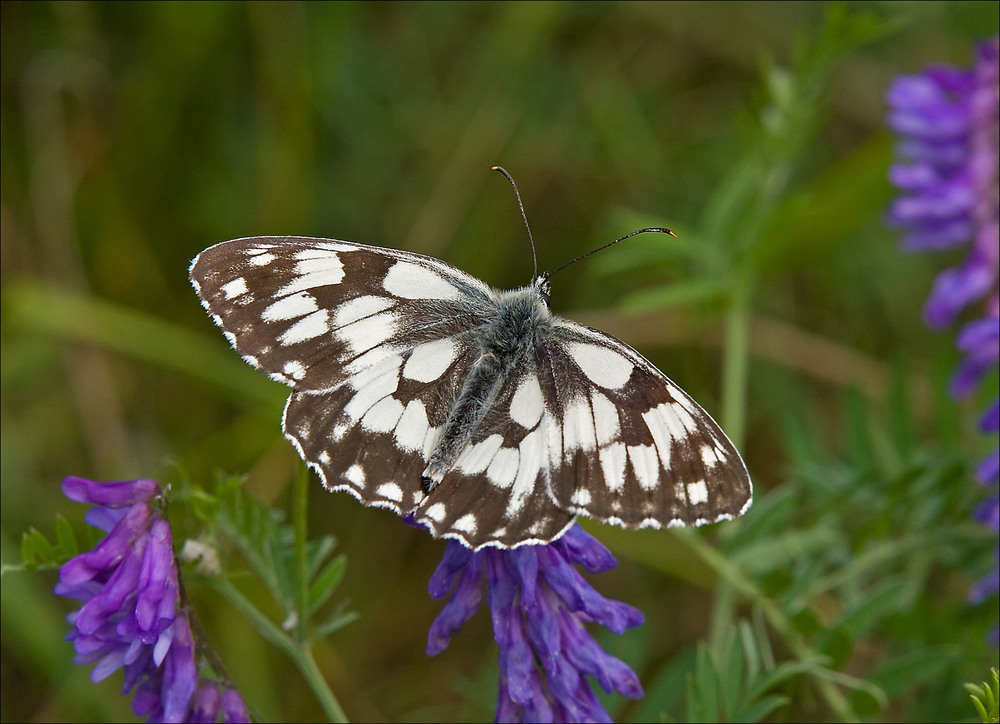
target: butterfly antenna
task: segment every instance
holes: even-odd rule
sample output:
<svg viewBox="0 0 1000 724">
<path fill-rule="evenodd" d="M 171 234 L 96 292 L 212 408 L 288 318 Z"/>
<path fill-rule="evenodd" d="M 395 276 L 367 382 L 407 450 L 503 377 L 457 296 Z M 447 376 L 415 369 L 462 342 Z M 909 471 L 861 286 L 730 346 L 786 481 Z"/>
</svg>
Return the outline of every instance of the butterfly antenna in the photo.
<svg viewBox="0 0 1000 724">
<path fill-rule="evenodd" d="M 676 234 L 669 229 L 662 227 L 648 227 L 636 230 L 611 242 L 575 258 L 559 267 L 547 275 L 549 277 L 571 265 L 597 252 L 607 248 L 638 234 L 650 232 L 663 233 L 667 234 L 676 238 Z"/>
<path fill-rule="evenodd" d="M 512 186 L 514 190 L 517 200 L 528 234 L 532 252 L 534 272 L 533 273 L 533 278 L 538 277 L 537 266 L 537 260 L 533 238 L 520 195 L 515 182 L 510 173 L 500 166 L 493 166 L 492 170 L 497 171 L 504 175 Z"/>
</svg>

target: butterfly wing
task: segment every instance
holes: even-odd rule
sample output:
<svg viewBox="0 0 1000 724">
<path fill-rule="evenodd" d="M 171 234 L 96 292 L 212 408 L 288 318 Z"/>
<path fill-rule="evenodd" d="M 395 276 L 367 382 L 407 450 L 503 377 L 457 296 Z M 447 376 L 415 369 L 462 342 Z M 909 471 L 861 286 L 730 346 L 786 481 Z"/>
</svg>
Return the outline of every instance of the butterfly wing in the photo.
<svg viewBox="0 0 1000 724">
<path fill-rule="evenodd" d="M 751 505 L 752 485 L 739 453 L 710 415 L 638 352 L 603 332 L 559 319 L 540 354 L 541 388 L 553 413 L 549 419 L 551 448 L 559 453 L 554 461 L 548 487 L 555 504 L 563 510 L 631 528 L 699 525 L 740 516 Z"/>
<path fill-rule="evenodd" d="M 326 488 L 349 491 L 367 505 L 387 507 L 406 514 L 423 499 L 419 476 L 459 387 L 478 351 L 468 334 L 485 320 L 495 304 L 493 291 L 482 282 L 436 259 L 410 253 L 333 240 L 292 237 L 254 237 L 221 243 L 202 252 L 191 265 L 190 277 L 207 310 L 245 360 L 294 389 L 284 410 L 283 429 L 304 460 L 320 474 Z"/>
<path fill-rule="evenodd" d="M 457 539 L 473 549 L 491 545 L 506 548 L 549 542 L 558 538 L 572 525 L 576 515 L 558 506 L 549 493 L 550 464 L 554 457 L 550 447 L 548 412 L 539 385 L 535 359 L 533 355 L 509 378 L 492 403 L 491 409 L 459 455 L 452 468 L 415 511 L 416 518 L 438 536 Z"/>
<path fill-rule="evenodd" d="M 461 333 L 481 323 L 481 315 L 493 305 L 494 291 L 475 278 L 432 257 L 335 240 L 298 237 L 252 237 L 220 243 L 201 252 L 192 263 L 189 276 L 204 305 L 235 348 L 252 365 L 299 391 L 326 392 L 406 348 L 454 336 L 461 342 Z M 417 357 L 443 360 L 426 349 Z"/>
<path fill-rule="evenodd" d="M 294 237 L 256 237 L 225 242 L 205 250 L 192 263 L 190 277 L 204 305 L 245 360 L 294 388 L 282 418 L 285 434 L 329 489 L 349 491 L 364 503 L 412 514 L 437 536 L 456 538 L 473 548 L 546 542 L 561 536 L 578 513 L 632 527 L 701 524 L 739 515 L 749 506 L 751 484 L 737 452 L 709 415 L 637 352 L 605 334 L 554 317 L 522 366 L 510 373 L 451 469 L 428 494 L 421 488 L 421 475 L 465 380 L 482 351 L 481 328 L 496 318 L 498 294 L 477 279 L 431 257 L 340 241 Z"/>
</svg>

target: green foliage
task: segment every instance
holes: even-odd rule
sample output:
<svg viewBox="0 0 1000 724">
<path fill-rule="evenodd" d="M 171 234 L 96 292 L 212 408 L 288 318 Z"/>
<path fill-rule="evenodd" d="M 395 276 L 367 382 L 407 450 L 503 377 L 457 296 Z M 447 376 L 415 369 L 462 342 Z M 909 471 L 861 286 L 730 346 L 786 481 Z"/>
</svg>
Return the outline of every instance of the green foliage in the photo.
<svg viewBox="0 0 1000 724">
<path fill-rule="evenodd" d="M 303 644 L 323 638 L 356 618 L 356 613 L 345 611 L 342 603 L 317 621 L 313 620 L 329 600 L 341 582 L 346 570 L 345 554 L 332 555 L 336 544 L 331 534 L 304 543 L 304 568 L 300 570 L 295 526 L 283 522 L 281 511 L 265 504 L 242 489 L 243 480 L 238 477 L 220 478 L 214 498 L 199 493 L 198 515 L 209 529 L 216 531 L 219 546 L 230 542 L 259 580 L 263 581 L 281 611 L 282 628 L 306 632 Z M 238 581 L 241 574 L 227 567 L 227 578 Z M 308 588 L 304 598 L 299 594 L 301 582 Z M 224 592 L 231 595 L 236 589 L 225 587 Z"/>
<path fill-rule="evenodd" d="M 989 681 L 979 684 L 965 683 L 964 686 L 983 724 L 994 724 L 1000 720 L 1000 672 L 995 668 L 991 668 Z"/>
</svg>

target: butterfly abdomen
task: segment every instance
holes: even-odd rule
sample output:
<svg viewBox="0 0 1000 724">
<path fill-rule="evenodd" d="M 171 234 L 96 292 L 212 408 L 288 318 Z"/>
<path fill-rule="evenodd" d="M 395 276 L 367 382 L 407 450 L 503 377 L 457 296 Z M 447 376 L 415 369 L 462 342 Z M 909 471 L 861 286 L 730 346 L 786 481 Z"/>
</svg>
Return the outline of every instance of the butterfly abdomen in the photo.
<svg viewBox="0 0 1000 724">
<path fill-rule="evenodd" d="M 422 476 L 422 487 L 427 494 L 434 489 L 452 467 L 494 406 L 498 393 L 509 385 L 510 379 L 534 368 L 534 353 L 536 336 L 545 332 L 550 325 L 551 315 L 536 287 L 530 286 L 518 290 L 500 292 L 494 318 L 476 330 L 473 337 L 480 353 L 465 379 L 443 428 L 439 442 L 432 452 Z"/>
</svg>

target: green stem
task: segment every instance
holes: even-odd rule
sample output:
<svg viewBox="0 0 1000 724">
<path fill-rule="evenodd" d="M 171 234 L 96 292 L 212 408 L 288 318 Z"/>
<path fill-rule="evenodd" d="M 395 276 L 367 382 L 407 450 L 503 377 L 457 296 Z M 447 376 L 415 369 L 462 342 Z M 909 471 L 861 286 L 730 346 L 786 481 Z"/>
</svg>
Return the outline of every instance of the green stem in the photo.
<svg viewBox="0 0 1000 724">
<path fill-rule="evenodd" d="M 309 476 L 308 468 L 300 465 L 300 471 L 295 477 L 293 485 L 293 523 L 295 534 L 294 546 L 296 563 L 297 603 L 296 608 L 298 612 L 295 623 L 296 639 L 301 643 L 307 640 L 307 625 L 309 617 L 308 581 L 309 575 L 308 566 L 307 545 L 308 480 Z"/>
<path fill-rule="evenodd" d="M 721 420 L 723 428 L 730 439 L 738 449 L 743 445 L 745 434 L 747 385 L 749 357 L 749 334 L 751 303 L 751 285 L 748 273 L 739 269 L 735 274 L 726 319 L 724 346 Z"/>
<path fill-rule="evenodd" d="M 723 428 L 738 449 L 742 446 L 744 438 L 749 356 L 750 288 L 748 274 L 741 270 L 736 272 L 727 312 L 724 346 L 721 418 Z M 718 654 L 722 652 L 735 616 L 736 598 L 734 588 L 723 576 L 716 587 L 708 638 L 710 647 Z"/>
<path fill-rule="evenodd" d="M 341 724 L 349 721 L 320 671 L 307 644 L 297 644 L 278 626 L 262 613 L 228 580 L 207 579 L 206 583 L 222 593 L 238 610 L 252 622 L 263 638 L 271 643 L 288 655 L 304 677 L 320 703 L 330 721 Z"/>
</svg>

